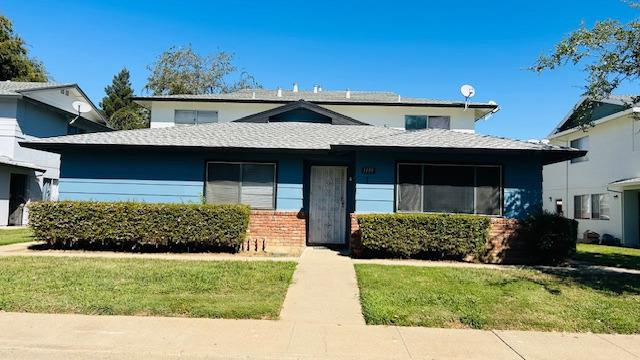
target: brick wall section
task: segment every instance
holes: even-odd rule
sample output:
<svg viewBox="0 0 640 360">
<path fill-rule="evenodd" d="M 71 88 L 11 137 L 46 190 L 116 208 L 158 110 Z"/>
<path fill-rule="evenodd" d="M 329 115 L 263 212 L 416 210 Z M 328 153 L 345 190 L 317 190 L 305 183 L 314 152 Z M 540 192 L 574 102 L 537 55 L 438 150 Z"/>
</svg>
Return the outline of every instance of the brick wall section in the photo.
<svg viewBox="0 0 640 360">
<path fill-rule="evenodd" d="M 240 249 L 243 251 L 265 251 L 270 252 L 275 250 L 280 251 L 294 250 L 303 248 L 306 244 L 306 216 L 303 212 L 287 211 L 261 210 L 251 210 L 247 239 Z"/>
<path fill-rule="evenodd" d="M 503 218 L 491 218 L 491 222 L 487 244 L 487 250 L 482 260 L 483 262 L 494 263 L 527 263 L 529 260 L 526 245 L 517 240 L 516 233 L 519 227 L 519 220 Z M 360 247 L 359 228 L 356 214 L 351 214 L 351 233 L 350 246 L 356 257 L 362 254 L 362 248 Z"/>
<path fill-rule="evenodd" d="M 487 243 L 487 251 L 485 255 L 484 261 L 491 263 L 526 263 L 528 260 L 525 245 L 517 239 L 516 235 L 519 228 L 519 220 L 503 218 L 492 218 Z"/>
</svg>

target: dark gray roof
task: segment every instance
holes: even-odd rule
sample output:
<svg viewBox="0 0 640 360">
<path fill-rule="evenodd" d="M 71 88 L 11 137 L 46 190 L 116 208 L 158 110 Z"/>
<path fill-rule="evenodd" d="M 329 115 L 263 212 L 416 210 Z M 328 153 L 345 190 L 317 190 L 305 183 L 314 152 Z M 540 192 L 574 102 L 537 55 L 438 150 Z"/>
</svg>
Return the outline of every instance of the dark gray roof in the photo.
<svg viewBox="0 0 640 360">
<path fill-rule="evenodd" d="M 250 115 L 249 115 L 233 121 L 236 122 L 242 122 L 265 123 L 270 122 L 272 117 L 292 111 L 297 110 L 308 110 L 327 117 L 331 119 L 331 124 L 336 125 L 366 125 L 366 124 L 350 117 L 312 103 L 302 100 L 298 100 L 298 101 Z"/>
<path fill-rule="evenodd" d="M 281 96 L 278 96 L 278 90 L 260 89 L 245 89 L 225 94 L 212 94 L 192 95 L 188 94 L 178 95 L 161 95 L 133 98 L 139 101 L 157 100 L 192 101 L 215 101 L 248 102 L 272 102 L 281 103 L 302 100 L 322 104 L 366 104 L 418 106 L 448 106 L 463 107 L 465 102 L 422 98 L 403 97 L 393 92 L 349 91 L 351 96 L 347 97 L 347 91 L 320 91 L 316 93 L 312 91 L 301 91 L 281 90 Z M 490 103 L 477 103 L 473 102 L 468 105 L 474 108 L 481 108 L 494 109 L 498 105 Z"/>
<path fill-rule="evenodd" d="M 44 82 L 24 82 L 4 81 L 0 81 L 0 95 L 18 95 L 24 91 L 40 90 L 50 88 L 54 88 L 71 86 L 75 86 L 75 84 L 66 83 Z"/>
<path fill-rule="evenodd" d="M 582 151 L 561 147 L 456 131 L 427 129 L 418 131 L 411 131 L 364 125 L 338 125 L 311 123 L 285 122 L 275 123 L 249 123 L 229 122 L 212 124 L 179 126 L 174 127 L 85 134 L 39 139 L 21 142 L 23 146 L 40 149 L 53 150 L 74 146 L 135 146 L 160 147 L 205 148 L 277 150 L 324 150 L 361 147 L 370 148 L 417 150 L 431 149 L 448 150 L 522 151 L 562 152 L 565 156 L 574 157 L 585 155 Z"/>
</svg>

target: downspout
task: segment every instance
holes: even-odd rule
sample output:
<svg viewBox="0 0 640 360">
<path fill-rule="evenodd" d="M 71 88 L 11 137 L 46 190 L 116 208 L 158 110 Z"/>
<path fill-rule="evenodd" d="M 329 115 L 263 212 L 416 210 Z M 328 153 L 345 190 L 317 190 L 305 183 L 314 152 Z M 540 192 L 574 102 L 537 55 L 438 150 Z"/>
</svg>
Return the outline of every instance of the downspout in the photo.
<svg viewBox="0 0 640 360">
<path fill-rule="evenodd" d="M 607 185 L 606 191 L 612 192 L 620 194 L 621 204 L 620 208 L 621 212 L 620 211 L 621 217 L 621 239 L 623 246 L 625 242 L 625 223 L 624 202 L 624 191 L 619 191 L 610 189 Z"/>
</svg>

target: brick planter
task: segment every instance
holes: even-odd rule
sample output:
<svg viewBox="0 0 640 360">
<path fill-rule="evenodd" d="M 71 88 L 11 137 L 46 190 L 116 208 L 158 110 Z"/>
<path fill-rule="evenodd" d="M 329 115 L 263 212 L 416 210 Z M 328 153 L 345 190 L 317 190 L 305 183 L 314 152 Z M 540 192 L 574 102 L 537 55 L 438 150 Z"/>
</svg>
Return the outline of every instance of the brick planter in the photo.
<svg viewBox="0 0 640 360">
<path fill-rule="evenodd" d="M 480 261 L 490 263 L 525 263 L 529 262 L 526 245 L 519 241 L 516 236 L 519 226 L 519 222 L 515 219 L 497 218 L 492 217 L 486 247 L 486 253 Z M 360 242 L 359 226 L 357 220 L 357 214 L 351 214 L 350 219 L 351 228 L 350 245 L 351 249 L 355 257 L 361 256 L 363 252 Z"/>
<path fill-rule="evenodd" d="M 272 252 L 299 252 L 306 244 L 306 216 L 303 212 L 287 211 L 261 210 L 251 210 L 247 240 L 241 247 L 241 251 L 259 252 L 263 251 Z"/>
</svg>

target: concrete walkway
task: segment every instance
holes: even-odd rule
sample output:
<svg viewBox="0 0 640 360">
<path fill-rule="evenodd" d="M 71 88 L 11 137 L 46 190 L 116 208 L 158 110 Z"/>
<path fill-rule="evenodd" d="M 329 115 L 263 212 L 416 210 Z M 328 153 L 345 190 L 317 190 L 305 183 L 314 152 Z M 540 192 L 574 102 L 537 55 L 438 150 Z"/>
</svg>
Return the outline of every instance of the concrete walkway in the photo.
<svg viewBox="0 0 640 360">
<path fill-rule="evenodd" d="M 289 287 L 280 316 L 281 320 L 286 321 L 320 324 L 353 325 L 365 325 L 361 310 L 359 300 L 359 294 L 354 267 L 350 258 L 330 249 L 315 247 L 307 247 L 299 259 L 297 267 L 293 277 L 293 284 Z"/>
<path fill-rule="evenodd" d="M 584 359 L 623 360 L 640 358 L 640 336 L 549 333 L 510 331 L 490 331 L 305 323 L 282 321 L 196 319 L 177 318 L 0 313 L 0 359 L 206 359 L 469 359 Z"/>
</svg>

